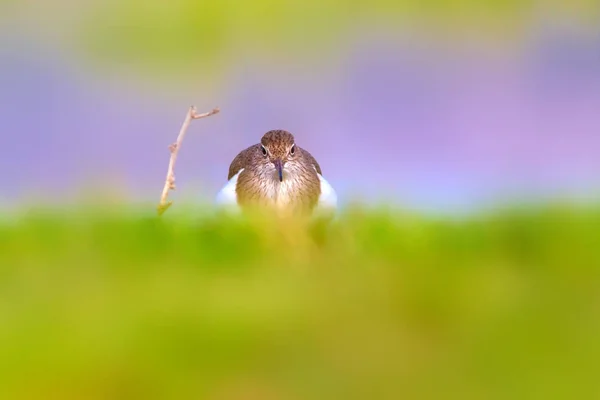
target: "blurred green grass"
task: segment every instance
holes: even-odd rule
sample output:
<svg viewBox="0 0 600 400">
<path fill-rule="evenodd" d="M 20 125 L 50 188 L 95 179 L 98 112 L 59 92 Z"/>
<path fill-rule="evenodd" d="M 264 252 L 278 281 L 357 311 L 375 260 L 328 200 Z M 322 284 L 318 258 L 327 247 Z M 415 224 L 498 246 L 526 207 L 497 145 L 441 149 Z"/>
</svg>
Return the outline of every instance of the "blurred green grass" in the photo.
<svg viewBox="0 0 600 400">
<path fill-rule="evenodd" d="M 210 214 L 196 218 L 169 210 L 163 218 L 113 210 L 74 208 L 67 212 L 31 211 L 0 223 L 0 397 L 47 399 L 189 398 L 212 399 L 325 399 L 472 398 L 476 399 L 595 398 L 599 397 L 600 340 L 600 207 L 546 206 L 512 208 L 460 218 L 431 217 L 387 209 L 348 208 L 333 224 L 305 226 L 296 221 L 279 221 L 264 213 L 239 220 Z"/>
<path fill-rule="evenodd" d="M 409 30 L 417 37 L 413 44 L 428 46 L 438 42 L 443 48 L 458 49 L 465 44 L 471 46 L 478 43 L 484 48 L 512 49 L 520 53 L 529 42 L 536 19 L 551 15 L 562 15 L 595 32 L 600 6 L 596 0 L 547 1 L 541 3 L 529 0 L 429 0 L 425 1 L 369 0 L 260 0 L 242 1 L 232 0 L 210 1 L 174 0 L 167 3 L 155 0 L 105 0 L 81 9 L 69 40 L 89 58 L 94 66 L 107 65 L 154 77 L 172 77 L 175 72 L 185 75 L 187 81 L 189 76 L 208 75 L 213 79 L 205 79 L 204 85 L 211 84 L 212 80 L 223 76 L 223 71 L 247 58 L 262 60 L 265 66 L 275 64 L 283 68 L 299 64 L 313 64 L 322 69 L 324 59 L 330 65 L 342 63 L 360 40 L 375 32 L 384 33 L 390 51 L 396 51 L 395 43 L 402 45 Z"/>
</svg>

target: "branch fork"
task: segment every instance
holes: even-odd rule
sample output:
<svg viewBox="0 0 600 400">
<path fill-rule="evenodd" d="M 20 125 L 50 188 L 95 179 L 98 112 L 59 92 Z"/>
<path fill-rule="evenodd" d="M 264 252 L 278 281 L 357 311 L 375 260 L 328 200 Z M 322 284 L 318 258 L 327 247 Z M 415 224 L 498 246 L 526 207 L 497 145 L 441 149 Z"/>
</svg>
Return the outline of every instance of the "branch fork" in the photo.
<svg viewBox="0 0 600 400">
<path fill-rule="evenodd" d="M 176 187 L 175 182 L 175 177 L 174 168 L 178 153 L 181 147 L 181 144 L 189 126 L 192 120 L 208 117 L 217 114 L 221 110 L 217 107 L 210 111 L 198 114 L 195 106 L 191 106 L 188 111 L 182 125 L 176 141 L 169 146 L 170 158 L 165 184 L 162 191 L 160 201 L 157 207 L 158 214 L 161 215 L 172 205 L 172 201 L 168 201 L 168 194 L 170 190 L 175 190 Z"/>
</svg>

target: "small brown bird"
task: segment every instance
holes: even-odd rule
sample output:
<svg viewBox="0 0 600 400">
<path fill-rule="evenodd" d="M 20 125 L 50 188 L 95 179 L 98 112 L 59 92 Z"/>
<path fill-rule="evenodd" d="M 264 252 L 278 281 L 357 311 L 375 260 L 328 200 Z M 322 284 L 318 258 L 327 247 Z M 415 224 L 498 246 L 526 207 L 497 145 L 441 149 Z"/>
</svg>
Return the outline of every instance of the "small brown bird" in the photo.
<svg viewBox="0 0 600 400">
<path fill-rule="evenodd" d="M 271 130 L 264 134 L 259 143 L 251 146 L 242 151 L 234 158 L 229 167 L 228 182 L 220 191 L 217 196 L 217 204 L 224 206 L 231 206 L 238 210 L 242 209 L 248 206 L 261 206 L 274 207 L 281 210 L 289 210 L 293 212 L 313 214 L 318 211 L 334 211 L 337 206 L 337 195 L 329 183 L 323 178 L 320 165 L 310 153 L 297 145 L 293 136 L 290 132 L 283 130 Z"/>
</svg>

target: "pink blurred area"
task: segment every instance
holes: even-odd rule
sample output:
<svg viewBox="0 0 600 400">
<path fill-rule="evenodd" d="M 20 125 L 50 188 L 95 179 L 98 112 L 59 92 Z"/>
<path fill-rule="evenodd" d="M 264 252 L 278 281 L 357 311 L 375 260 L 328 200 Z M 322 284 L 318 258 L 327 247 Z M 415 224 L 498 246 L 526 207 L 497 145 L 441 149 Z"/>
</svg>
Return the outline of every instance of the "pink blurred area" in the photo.
<svg viewBox="0 0 600 400">
<path fill-rule="evenodd" d="M 390 199 L 412 207 L 441 210 L 462 209 L 514 197 L 560 196 L 592 199 L 597 193 L 600 174 L 600 34 L 580 31 L 577 26 L 556 22 L 534 25 L 516 47 L 501 51 L 494 48 L 438 45 L 409 31 L 392 38 L 372 26 L 358 23 L 356 30 L 345 38 L 341 58 L 302 61 L 242 54 L 230 56 L 218 80 L 203 74 L 173 86 L 147 78 L 137 81 L 133 75 L 92 68 L 76 52 L 68 51 L 30 26 L 24 27 L 6 18 L 0 33 L 0 144 L 3 150 L 0 167 L 5 174 L 0 199 L 10 203 L 33 193 L 41 200 L 71 196 L 77 188 L 113 184 L 135 200 L 154 200 L 161 191 L 169 156 L 167 146 L 175 139 L 188 105 L 195 104 L 201 112 L 219 105 L 220 115 L 192 123 L 177 164 L 178 191 L 175 196 L 210 200 L 226 179 L 229 162 L 243 148 L 257 142 L 268 129 L 286 129 L 295 134 L 298 143 L 313 153 L 344 204 L 355 198 L 368 201 Z"/>
</svg>

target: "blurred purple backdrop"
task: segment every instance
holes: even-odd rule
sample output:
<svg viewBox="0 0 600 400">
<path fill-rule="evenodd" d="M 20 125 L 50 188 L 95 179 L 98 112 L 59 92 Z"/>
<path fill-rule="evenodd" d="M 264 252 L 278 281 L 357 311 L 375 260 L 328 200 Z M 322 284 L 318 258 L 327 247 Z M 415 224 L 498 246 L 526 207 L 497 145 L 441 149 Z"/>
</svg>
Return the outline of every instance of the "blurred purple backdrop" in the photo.
<svg viewBox="0 0 600 400">
<path fill-rule="evenodd" d="M 8 25 L 0 33 L 0 144 L 4 150 L 0 165 L 5 174 L 0 199 L 10 203 L 35 192 L 37 202 L 72 195 L 74 187 L 93 186 L 96 178 L 125 188 L 133 200 L 156 200 L 162 187 L 168 160 L 168 146 L 175 138 L 188 106 L 194 103 L 201 112 L 219 105 L 221 114 L 192 124 L 180 155 L 177 168 L 178 197 L 211 199 L 226 179 L 229 162 L 243 148 L 258 141 L 263 132 L 280 127 L 293 132 L 299 144 L 312 152 L 322 165 L 326 178 L 335 186 L 343 203 L 355 198 L 371 201 L 389 198 L 412 207 L 441 210 L 461 209 L 513 196 L 549 195 L 593 198 L 600 183 L 600 36 L 583 35 L 559 25 L 536 30 L 520 50 L 505 52 L 435 48 L 408 36 L 403 45 L 368 30 L 348 39 L 351 51 L 333 68 L 284 61 L 278 64 L 242 57 L 224 69 L 226 85 L 208 85 L 202 74 L 187 87 L 178 86 L 170 91 L 149 82 L 144 88 L 128 83 L 127 76 L 110 76 L 91 71 L 74 55 L 34 39 L 31 34 Z"/>
</svg>

